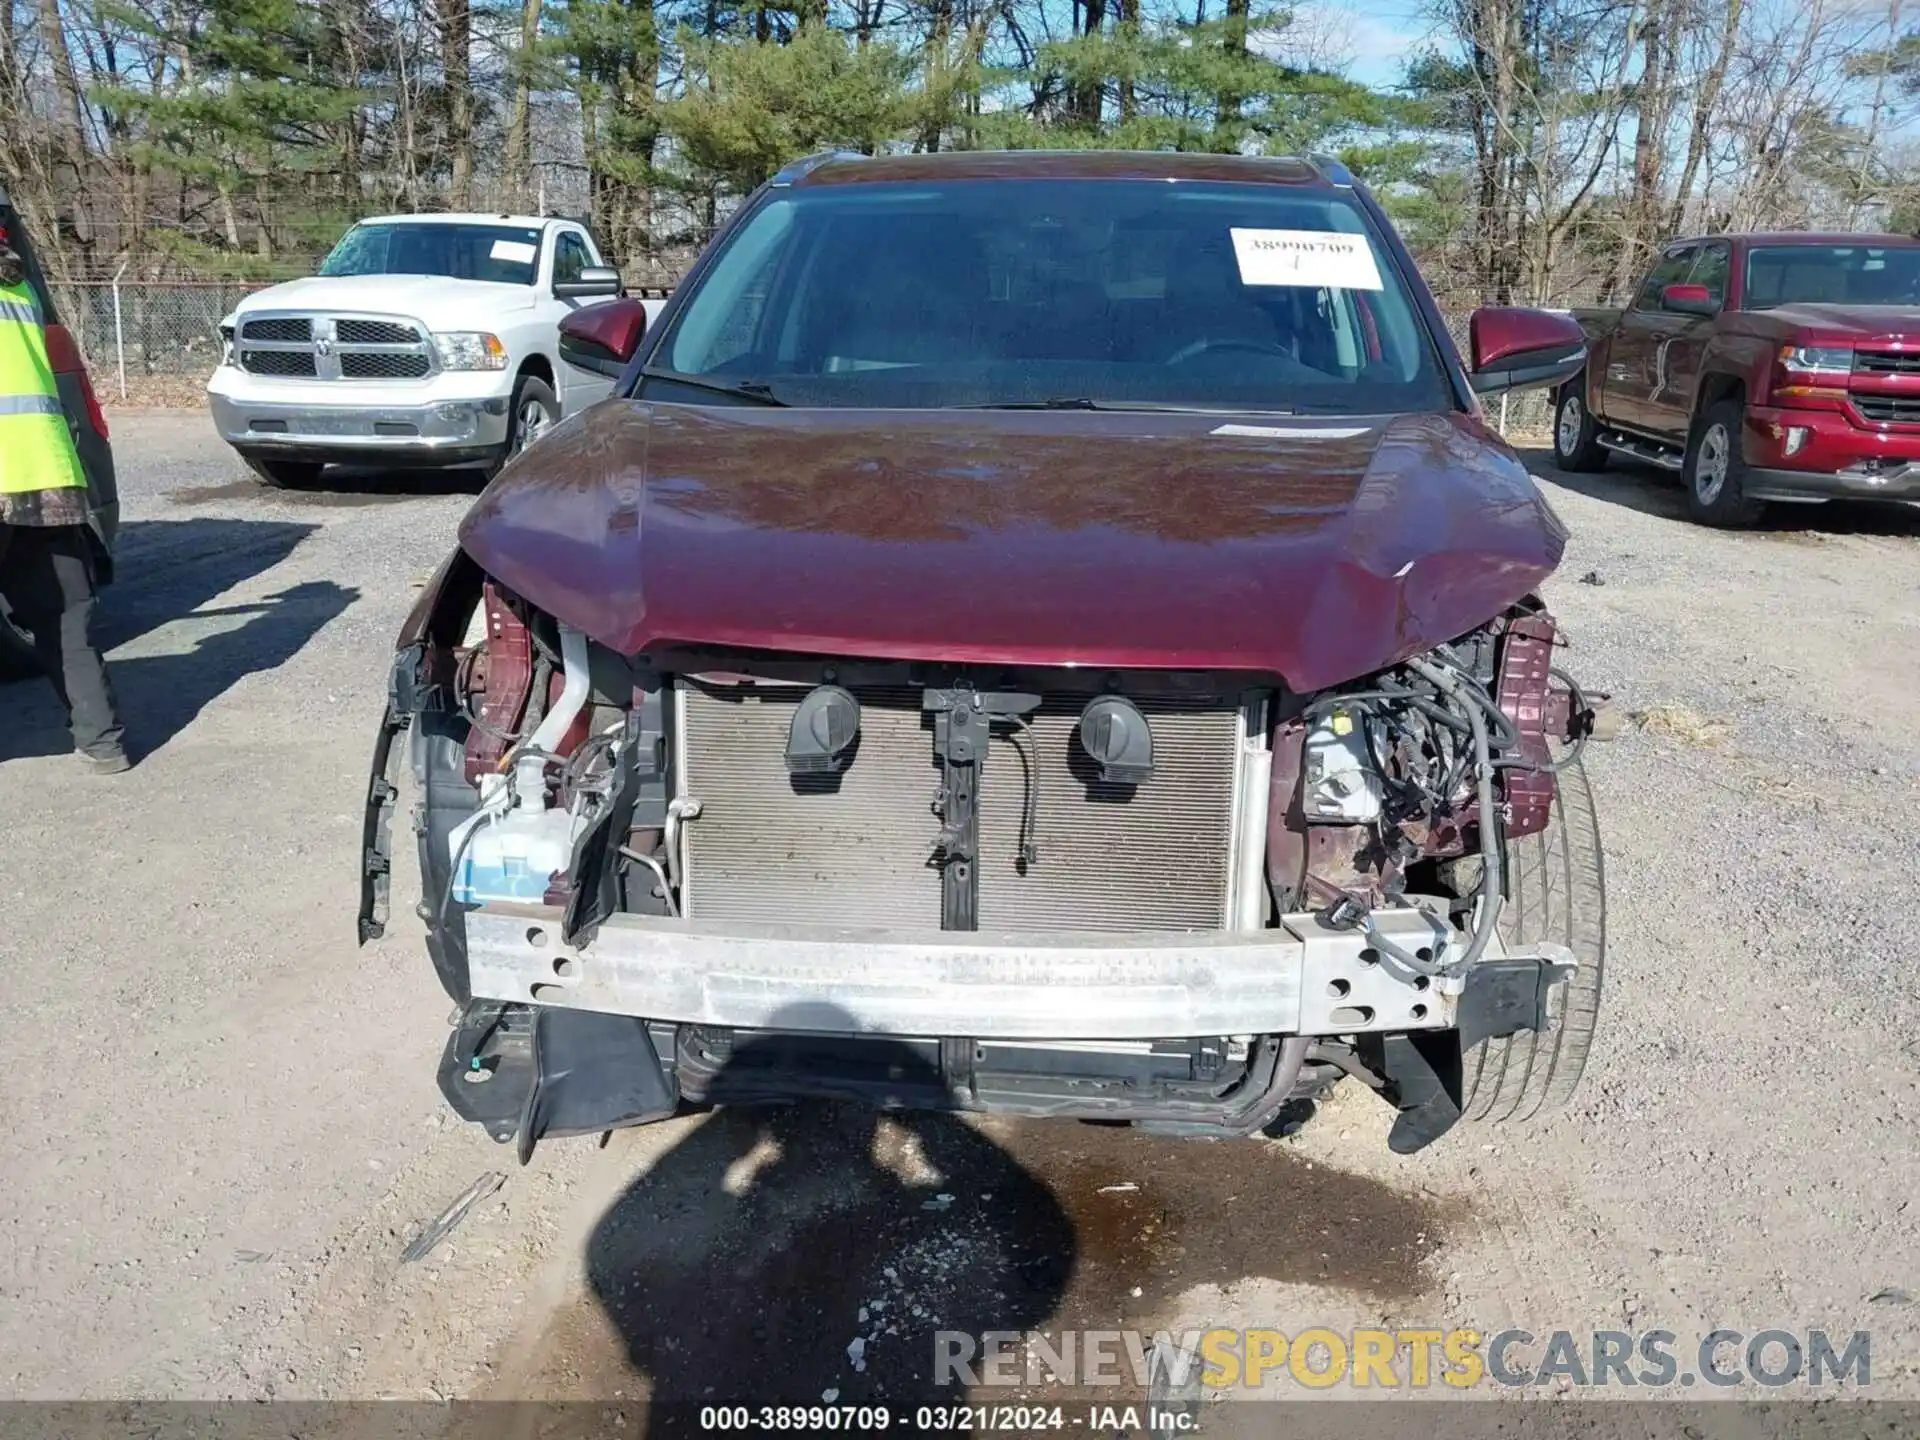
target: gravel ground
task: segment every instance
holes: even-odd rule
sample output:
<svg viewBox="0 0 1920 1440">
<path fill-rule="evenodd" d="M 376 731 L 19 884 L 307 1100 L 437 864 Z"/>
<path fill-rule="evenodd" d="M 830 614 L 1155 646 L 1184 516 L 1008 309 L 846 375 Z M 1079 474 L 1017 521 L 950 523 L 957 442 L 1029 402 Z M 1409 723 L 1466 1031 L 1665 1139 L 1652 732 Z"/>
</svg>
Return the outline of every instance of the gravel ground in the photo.
<svg viewBox="0 0 1920 1440">
<path fill-rule="evenodd" d="M 1920 911 L 1915 812 L 1920 796 L 1920 515 L 1788 510 L 1771 530 L 1728 536 L 1680 521 L 1676 494 L 1647 474 L 1541 475 L 1575 538 L 1549 599 L 1573 638 L 1572 668 L 1644 721 L 1590 757 L 1608 849 L 1612 946 L 1601 1035 L 1575 1110 L 1541 1131 L 1466 1130 L 1408 1160 L 1385 1152 L 1386 1110 L 1350 1085 L 1294 1138 L 1248 1145 L 1173 1144 L 1079 1126 L 875 1120 L 831 1107 L 701 1119 L 542 1147 L 529 1170 L 444 1116 L 432 1081 L 448 1009 L 423 960 L 403 866 L 391 938 L 359 950 L 351 939 L 360 804 L 388 645 L 418 582 L 445 551 L 468 497 L 376 483 L 289 497 L 255 487 L 198 416 L 148 413 L 116 422 L 128 523 L 103 625 L 141 766 L 118 780 L 80 775 L 65 756 L 52 700 L 35 685 L 0 688 L 0 811 L 9 818 L 4 961 L 9 1120 L 0 1149 L 0 1397 L 699 1396 L 740 1374 L 801 1397 L 923 1393 L 926 1347 L 875 1322 L 891 1302 L 958 1328 L 1357 1324 L 1599 1329 L 1872 1331 L 1872 1394 L 1920 1399 L 1920 1223 L 1912 1133 L 1920 1113 L 1920 1007 L 1903 948 Z M 401 1265 L 398 1251 L 442 1206 L 487 1169 L 511 1171 L 506 1186 L 422 1264 Z"/>
</svg>

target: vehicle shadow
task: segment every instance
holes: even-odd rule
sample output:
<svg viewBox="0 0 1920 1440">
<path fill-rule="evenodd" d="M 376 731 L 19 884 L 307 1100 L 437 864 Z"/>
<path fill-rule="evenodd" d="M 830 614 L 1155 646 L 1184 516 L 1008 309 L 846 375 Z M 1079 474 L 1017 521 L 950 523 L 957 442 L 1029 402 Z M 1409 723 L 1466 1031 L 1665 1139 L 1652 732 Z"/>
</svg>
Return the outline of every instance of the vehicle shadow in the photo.
<svg viewBox="0 0 1920 1440">
<path fill-rule="evenodd" d="M 968 1390 L 936 1356 L 937 1335 L 975 1342 L 985 1332 L 1035 1329 L 1057 1311 L 1077 1264 L 1075 1224 L 1047 1184 L 991 1139 L 953 1114 L 881 1111 L 850 1103 L 812 1101 L 719 1109 L 624 1193 L 591 1233 L 586 1255 L 590 1289 L 650 1395 L 645 1434 L 658 1437 L 698 1432 L 701 1405 L 887 1406 L 899 1425 L 922 1405 L 963 1405 Z M 940 1083 L 930 1066 L 906 1046 L 880 1043 L 869 1073 L 905 1094 Z M 712 1082 L 716 1098 L 729 1094 L 729 1071 L 753 1060 L 745 1045 Z"/>
<path fill-rule="evenodd" d="M 380 469 L 328 466 L 312 484 L 267 484 L 252 474 L 219 483 L 175 488 L 166 497 L 174 504 L 188 506 L 225 501 L 277 502 L 284 505 L 341 508 L 380 505 L 444 496 L 476 496 L 487 486 L 488 472 L 479 468 L 430 469 L 426 468 Z"/>
<path fill-rule="evenodd" d="M 130 521 L 121 526 L 116 544 L 115 581 L 101 590 L 95 640 L 108 652 L 170 621 L 191 613 L 240 582 L 273 569 L 320 528 L 318 524 L 208 517 L 203 519 Z"/>
<path fill-rule="evenodd" d="M 1576 473 L 1558 469 L 1550 447 L 1520 449 L 1529 470 L 1543 485 L 1619 506 L 1662 519 L 1690 524 L 1678 475 L 1616 456 L 1600 472 Z M 1821 534 L 1920 537 L 1920 509 L 1895 503 L 1879 504 L 1848 501 L 1835 501 L 1816 505 L 1769 504 L 1759 524 L 1747 533 L 1761 535 Z"/>
<path fill-rule="evenodd" d="M 254 602 L 208 608 L 209 599 L 279 564 L 316 526 L 210 518 L 206 520 L 128 523 L 117 556 L 119 579 L 103 590 L 95 638 L 106 653 L 131 752 L 139 759 L 167 744 L 212 702 L 245 675 L 278 668 L 359 597 L 358 590 L 328 581 L 301 582 Z M 0 687 L 0 760 L 66 753 L 71 743 L 51 685 L 38 676 Z M 116 652 L 174 621 L 193 628 L 173 653 L 116 657 Z"/>
<path fill-rule="evenodd" d="M 116 545 L 114 581 L 102 588 L 94 634 L 97 645 L 108 652 L 177 617 L 191 613 L 232 586 L 275 567 L 319 527 L 313 524 L 209 518 L 177 521 L 133 521 L 121 525 Z M 38 685 L 39 678 L 0 668 L 0 687 L 29 677 Z"/>
<path fill-rule="evenodd" d="M 1437 1301 L 1436 1247 L 1460 1219 L 1430 1194 L 1334 1167 L 1294 1147 L 1149 1134 L 1125 1125 L 874 1109 L 851 1101 L 766 1101 L 821 1043 L 818 1037 L 735 1034 L 724 1064 L 703 1040 L 692 1087 L 719 1104 L 602 1212 L 583 1249 L 587 1295 L 540 1315 L 487 1399 L 518 1402 L 507 1430 L 491 1410 L 449 1440 L 599 1440 L 613 1425 L 657 1437 L 757 1426 L 764 1407 L 886 1407 L 890 1429 L 913 1427 L 970 1429 L 963 1406 L 1065 1406 L 1066 1426 L 1081 1425 L 1091 1402 L 1200 1412 L 1203 1375 L 1185 1341 L 1207 1317 L 1188 1300 L 1267 1280 L 1271 1295 L 1317 1295 L 1355 1315 L 1408 1314 Z M 870 1036 L 860 1073 L 868 1099 L 938 1105 L 948 1093 L 926 1050 Z M 1098 1334 L 1117 1342 L 1103 1362 L 1086 1348 Z M 833 1071 L 850 1094 L 851 1063 L 842 1050 Z M 1315 1302 L 1313 1324 L 1335 1323 Z"/>
</svg>

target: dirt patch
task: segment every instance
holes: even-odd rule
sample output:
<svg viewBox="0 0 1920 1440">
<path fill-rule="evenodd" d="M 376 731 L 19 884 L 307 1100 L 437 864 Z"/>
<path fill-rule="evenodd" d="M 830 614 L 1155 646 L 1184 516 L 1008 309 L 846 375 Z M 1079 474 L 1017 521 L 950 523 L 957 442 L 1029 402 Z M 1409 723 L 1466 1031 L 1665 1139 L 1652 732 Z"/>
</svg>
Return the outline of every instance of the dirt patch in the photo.
<svg viewBox="0 0 1920 1440">
<path fill-rule="evenodd" d="M 1248 1277 L 1357 1290 L 1384 1300 L 1408 1298 L 1426 1289 L 1421 1236 L 1432 1238 L 1444 1228 L 1444 1217 L 1431 1201 L 1305 1158 L 1286 1146 L 1264 1141 L 1208 1141 L 1147 1136 L 1119 1127 L 1058 1123 L 993 1127 L 1007 1153 L 1041 1179 L 1065 1210 L 1080 1242 L 1079 1265 L 1063 1323 L 1108 1324 L 1119 1313 L 1146 1317 L 1193 1285 L 1230 1285 Z"/>
<path fill-rule="evenodd" d="M 1186 1290 L 1258 1277 L 1397 1300 L 1431 1292 L 1425 1258 L 1448 1219 L 1432 1201 L 1307 1160 L 1282 1143 L 1184 1141 L 1068 1122 L 968 1123 L 946 1115 L 881 1120 L 857 1107 L 810 1105 L 716 1114 L 633 1185 L 597 1225 L 588 1243 L 589 1294 L 561 1312 L 519 1363 L 504 1371 L 493 1398 L 650 1399 L 649 1435 L 691 1430 L 701 1404 L 885 1404 L 897 1414 L 921 1404 L 955 1404 L 965 1392 L 934 1372 L 939 1332 L 1152 1330 Z"/>
<path fill-rule="evenodd" d="M 128 375 L 125 398 L 119 394 L 119 382 L 110 359 L 96 361 L 92 367 L 92 376 L 96 391 L 109 416 L 120 410 L 182 409 L 204 409 L 207 403 L 207 386 L 212 367 L 203 373 L 184 375 Z"/>
<path fill-rule="evenodd" d="M 1635 726 L 1644 733 L 1671 737 L 1693 746 L 1707 748 L 1719 745 L 1732 732 L 1730 723 L 1721 719 L 1703 716 L 1684 706 L 1660 705 L 1632 712 L 1629 717 Z"/>
</svg>

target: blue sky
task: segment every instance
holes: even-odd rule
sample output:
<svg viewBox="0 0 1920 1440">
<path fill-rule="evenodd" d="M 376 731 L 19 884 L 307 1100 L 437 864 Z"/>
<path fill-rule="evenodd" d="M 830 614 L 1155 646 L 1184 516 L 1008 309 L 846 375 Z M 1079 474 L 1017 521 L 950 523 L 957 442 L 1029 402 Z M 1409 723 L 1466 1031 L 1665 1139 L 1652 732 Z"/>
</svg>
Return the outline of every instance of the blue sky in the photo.
<svg viewBox="0 0 1920 1440">
<path fill-rule="evenodd" d="M 1345 59 L 1345 73 L 1358 82 L 1376 86 L 1396 84 L 1401 77 L 1404 59 L 1424 42 L 1430 23 L 1407 0 L 1307 0 L 1296 7 L 1297 23 L 1307 26 L 1328 45 L 1332 58 Z"/>
</svg>

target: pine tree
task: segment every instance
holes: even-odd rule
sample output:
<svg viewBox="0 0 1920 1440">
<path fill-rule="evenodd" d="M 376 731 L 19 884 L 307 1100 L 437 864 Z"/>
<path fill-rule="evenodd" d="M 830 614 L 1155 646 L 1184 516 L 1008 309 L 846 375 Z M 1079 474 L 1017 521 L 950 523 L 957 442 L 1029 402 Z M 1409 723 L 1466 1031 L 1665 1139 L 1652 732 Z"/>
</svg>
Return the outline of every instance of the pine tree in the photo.
<svg viewBox="0 0 1920 1440">
<path fill-rule="evenodd" d="M 140 122 L 134 158 L 169 170 L 210 194 L 224 250 L 209 251 L 181 235 L 155 239 L 220 270 L 239 272 L 265 267 L 281 242 L 307 253 L 332 241 L 355 207 L 341 204 L 335 133 L 368 99 L 356 86 L 341 84 L 339 33 L 328 28 L 318 7 L 295 0 L 212 0 L 192 21 L 170 31 L 141 19 L 179 65 L 177 82 L 166 90 L 113 87 L 97 90 L 93 99 L 111 114 Z M 243 232 L 241 216 L 250 209 L 255 221 Z M 252 256 L 242 253 L 250 237 Z"/>
</svg>

